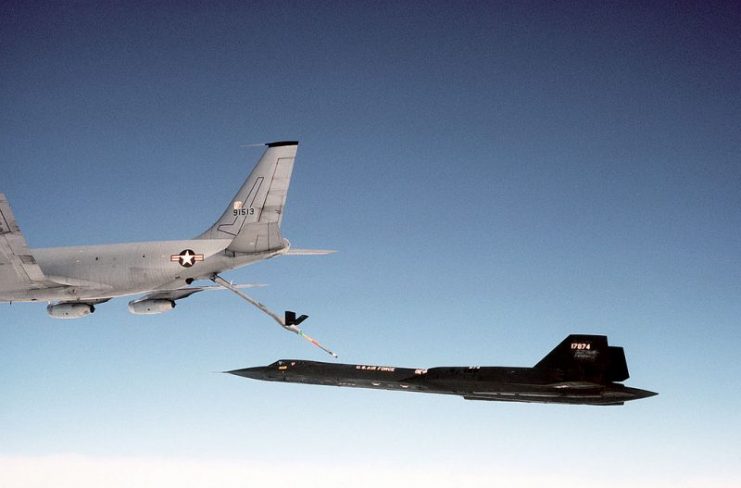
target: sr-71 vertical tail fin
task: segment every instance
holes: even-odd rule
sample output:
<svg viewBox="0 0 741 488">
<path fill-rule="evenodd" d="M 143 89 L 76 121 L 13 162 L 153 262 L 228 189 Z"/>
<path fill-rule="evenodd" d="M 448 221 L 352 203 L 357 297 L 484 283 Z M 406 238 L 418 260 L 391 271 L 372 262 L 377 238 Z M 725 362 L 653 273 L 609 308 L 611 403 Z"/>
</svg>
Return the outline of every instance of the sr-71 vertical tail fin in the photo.
<svg viewBox="0 0 741 488">
<path fill-rule="evenodd" d="M 535 365 L 536 369 L 556 370 L 563 374 L 563 381 L 593 381 L 598 383 L 623 381 L 629 378 L 627 366 L 623 349 L 619 347 L 608 346 L 607 337 L 598 335 L 570 335 L 539 362 Z"/>
</svg>

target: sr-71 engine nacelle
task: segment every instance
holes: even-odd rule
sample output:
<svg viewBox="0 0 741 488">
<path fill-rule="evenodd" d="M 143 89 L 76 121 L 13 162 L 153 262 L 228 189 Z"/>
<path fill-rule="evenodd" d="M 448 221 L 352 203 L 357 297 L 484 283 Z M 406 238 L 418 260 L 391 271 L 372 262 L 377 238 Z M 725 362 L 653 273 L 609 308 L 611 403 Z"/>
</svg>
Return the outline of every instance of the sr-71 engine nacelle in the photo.
<svg viewBox="0 0 741 488">
<path fill-rule="evenodd" d="M 129 302 L 128 307 L 130 313 L 140 315 L 158 314 L 170 311 L 175 308 L 175 302 L 167 299 L 146 299 L 148 300 L 135 301 Z"/>
<path fill-rule="evenodd" d="M 83 317 L 93 313 L 95 308 L 92 304 L 76 302 L 72 302 L 70 303 L 65 303 L 49 304 L 47 307 L 47 312 L 52 318 L 61 319 L 74 319 Z"/>
</svg>

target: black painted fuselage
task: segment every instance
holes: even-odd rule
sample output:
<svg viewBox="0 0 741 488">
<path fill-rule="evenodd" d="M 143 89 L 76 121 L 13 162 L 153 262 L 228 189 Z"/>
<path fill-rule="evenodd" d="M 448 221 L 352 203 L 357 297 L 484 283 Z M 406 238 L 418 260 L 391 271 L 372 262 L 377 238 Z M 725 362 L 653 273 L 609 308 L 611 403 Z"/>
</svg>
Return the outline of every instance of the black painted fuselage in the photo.
<svg viewBox="0 0 741 488">
<path fill-rule="evenodd" d="M 228 373 L 258 380 L 430 393 L 458 395 L 470 400 L 602 405 L 619 405 L 627 401 L 653 396 L 653 392 L 627 387 L 619 383 L 628 377 L 622 348 L 608 346 L 605 336 L 581 336 L 571 335 L 533 368 L 511 367 L 439 367 L 419 369 L 382 366 L 327 363 L 294 359 L 280 360 L 268 366 L 239 369 Z"/>
</svg>

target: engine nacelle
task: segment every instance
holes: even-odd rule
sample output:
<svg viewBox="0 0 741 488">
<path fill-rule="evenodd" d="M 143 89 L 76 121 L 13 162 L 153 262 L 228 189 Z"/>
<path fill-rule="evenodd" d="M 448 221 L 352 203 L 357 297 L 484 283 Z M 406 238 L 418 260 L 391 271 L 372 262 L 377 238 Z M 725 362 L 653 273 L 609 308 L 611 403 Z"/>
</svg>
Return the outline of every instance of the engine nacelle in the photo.
<svg viewBox="0 0 741 488">
<path fill-rule="evenodd" d="M 130 313 L 140 315 L 158 314 L 170 311 L 175 308 L 175 302 L 167 299 L 146 299 L 148 300 L 134 301 L 129 302 L 128 307 Z"/>
<path fill-rule="evenodd" d="M 47 311 L 52 318 L 61 319 L 74 319 L 83 317 L 93 313 L 95 311 L 95 307 L 91 304 L 78 302 L 70 302 L 66 303 L 48 304 Z"/>
</svg>

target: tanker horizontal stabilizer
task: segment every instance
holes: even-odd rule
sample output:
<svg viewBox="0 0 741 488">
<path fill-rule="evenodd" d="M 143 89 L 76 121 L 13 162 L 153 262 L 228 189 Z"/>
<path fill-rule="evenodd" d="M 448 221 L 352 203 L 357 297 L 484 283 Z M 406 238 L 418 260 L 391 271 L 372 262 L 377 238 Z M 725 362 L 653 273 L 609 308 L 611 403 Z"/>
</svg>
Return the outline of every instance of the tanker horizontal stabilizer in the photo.
<svg viewBox="0 0 741 488">
<path fill-rule="evenodd" d="M 336 253 L 336 250 L 309 249 L 291 248 L 283 255 L 298 256 L 328 255 Z"/>
</svg>

